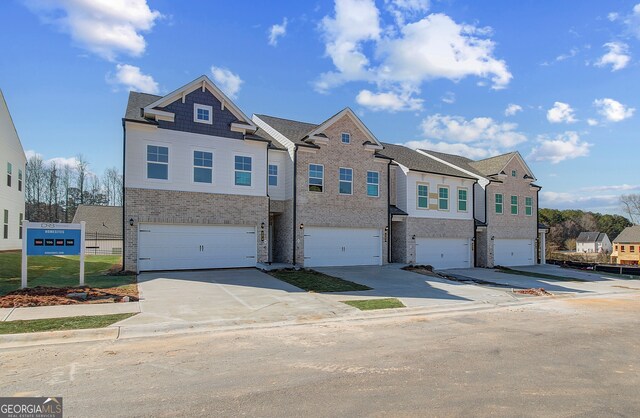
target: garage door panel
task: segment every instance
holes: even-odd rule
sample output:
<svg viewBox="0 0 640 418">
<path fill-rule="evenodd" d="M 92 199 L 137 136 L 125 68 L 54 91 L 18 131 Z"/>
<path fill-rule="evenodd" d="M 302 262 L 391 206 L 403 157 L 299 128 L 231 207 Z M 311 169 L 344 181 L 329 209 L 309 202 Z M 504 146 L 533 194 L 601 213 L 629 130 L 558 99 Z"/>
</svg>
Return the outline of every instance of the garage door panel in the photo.
<svg viewBox="0 0 640 418">
<path fill-rule="evenodd" d="M 249 226 L 227 225 L 214 226 L 210 225 L 184 225 L 144 224 L 139 227 L 139 270 L 204 269 L 208 268 L 251 267 L 256 265 L 256 239 L 255 228 Z"/>
<path fill-rule="evenodd" d="M 495 239 L 494 244 L 494 265 L 507 266 L 516 266 L 531 265 L 535 264 L 534 253 L 534 240 L 530 239 Z"/>
<path fill-rule="evenodd" d="M 304 260 L 305 266 L 313 267 L 328 266 L 369 265 L 377 265 L 381 264 L 380 254 L 381 250 L 381 239 L 379 230 L 366 228 L 340 228 L 306 227 L 304 237 Z"/>
<path fill-rule="evenodd" d="M 416 264 L 432 265 L 434 269 L 465 268 L 471 267 L 470 258 L 469 239 L 445 239 L 423 238 L 416 238 Z"/>
</svg>

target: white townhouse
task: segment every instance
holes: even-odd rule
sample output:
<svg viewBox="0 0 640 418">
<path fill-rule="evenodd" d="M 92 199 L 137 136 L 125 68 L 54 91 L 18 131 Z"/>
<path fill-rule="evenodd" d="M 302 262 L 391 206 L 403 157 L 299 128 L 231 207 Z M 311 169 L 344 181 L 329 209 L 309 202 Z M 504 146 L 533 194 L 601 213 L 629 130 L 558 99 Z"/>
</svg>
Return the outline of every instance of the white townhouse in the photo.
<svg viewBox="0 0 640 418">
<path fill-rule="evenodd" d="M 7 250 L 16 250 L 22 248 L 22 223 L 24 219 L 25 207 L 25 179 L 26 157 L 2 91 L 0 89 L 0 168 L 3 178 L 0 182 L 0 219 L 2 223 L 2 228 L 0 234 L 0 251 Z"/>
</svg>

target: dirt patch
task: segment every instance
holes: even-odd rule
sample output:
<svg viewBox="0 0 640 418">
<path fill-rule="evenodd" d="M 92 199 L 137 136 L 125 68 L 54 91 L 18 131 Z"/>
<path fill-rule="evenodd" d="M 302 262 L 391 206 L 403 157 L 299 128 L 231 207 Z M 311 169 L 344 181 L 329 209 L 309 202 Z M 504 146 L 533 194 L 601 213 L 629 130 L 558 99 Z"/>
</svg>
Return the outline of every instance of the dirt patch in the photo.
<svg viewBox="0 0 640 418">
<path fill-rule="evenodd" d="M 552 296 L 552 293 L 549 292 L 542 288 L 532 288 L 528 289 L 514 289 L 513 292 L 517 294 L 527 295 L 538 296 Z"/>
<path fill-rule="evenodd" d="M 413 272 L 424 275 L 436 277 L 440 277 L 439 275 L 433 272 L 433 270 L 432 266 L 426 265 L 410 265 L 412 266 L 408 266 L 401 268 L 404 270 Z"/>
<path fill-rule="evenodd" d="M 123 302 L 123 297 L 129 297 L 129 301 L 138 301 L 138 293 L 136 284 L 132 284 L 124 286 L 111 288 L 95 288 L 86 286 L 82 287 L 67 287 L 57 288 L 40 286 L 36 287 L 17 290 L 0 297 L 0 308 L 25 307 L 79 304 L 114 303 L 118 303 Z M 86 293 L 86 298 L 82 295 Z"/>
</svg>

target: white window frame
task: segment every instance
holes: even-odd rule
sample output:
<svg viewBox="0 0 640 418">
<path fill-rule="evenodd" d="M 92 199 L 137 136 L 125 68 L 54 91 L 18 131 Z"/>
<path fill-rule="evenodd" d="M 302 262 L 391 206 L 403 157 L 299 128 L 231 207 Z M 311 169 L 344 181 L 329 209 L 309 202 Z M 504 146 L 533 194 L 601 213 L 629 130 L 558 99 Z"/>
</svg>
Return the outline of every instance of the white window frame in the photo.
<svg viewBox="0 0 640 418">
<path fill-rule="evenodd" d="M 469 189 L 466 187 L 457 187 L 457 211 L 463 213 L 468 213 L 469 197 Z M 465 201 L 464 199 L 466 209 L 461 211 L 460 206 L 460 191 L 465 191 L 466 195 Z"/>
<path fill-rule="evenodd" d="M 215 181 L 214 175 L 215 159 L 215 155 L 214 151 L 210 149 L 200 148 L 191 148 L 191 180 L 192 184 L 197 185 L 213 185 Z M 212 167 L 201 166 L 197 166 L 195 163 L 195 152 L 204 152 L 211 154 Z M 210 169 L 211 171 L 211 182 L 199 182 L 195 180 L 195 168 Z"/>
<path fill-rule="evenodd" d="M 513 177 L 517 177 L 517 170 L 512 170 L 511 175 Z"/>
<path fill-rule="evenodd" d="M 366 192 L 368 197 L 376 197 L 376 198 L 380 196 L 380 173 L 376 171 L 367 171 L 366 184 Z M 377 176 L 377 183 L 370 183 L 369 180 L 369 173 L 375 173 Z M 370 195 L 369 192 L 369 186 L 371 186 L 375 184 L 377 192 L 376 195 Z"/>
<path fill-rule="evenodd" d="M 496 214 L 500 214 L 500 215 L 504 214 L 504 194 L 500 193 L 495 193 L 494 196 L 494 210 Z M 499 213 L 497 210 L 497 205 L 500 204 L 501 206 L 501 210 Z M 501 197 L 501 201 L 499 204 L 497 201 L 497 196 L 499 196 Z"/>
<path fill-rule="evenodd" d="M 254 161 L 255 159 L 253 155 L 240 153 L 233 154 L 233 170 L 234 168 L 233 183 L 234 187 L 239 188 L 245 189 L 254 187 L 253 177 Z M 251 171 L 244 170 L 240 170 L 236 169 L 236 157 L 243 157 L 251 159 Z M 250 173 L 250 184 L 248 185 L 237 184 L 235 176 L 237 172 Z"/>
<path fill-rule="evenodd" d="M 351 143 L 350 138 L 351 140 L 351 134 L 348 132 L 342 132 L 341 135 L 341 143 L 346 145 Z M 345 137 L 346 134 L 347 141 L 346 142 L 344 141 Z"/>
<path fill-rule="evenodd" d="M 170 181 L 171 177 L 171 169 L 170 165 L 172 150 L 169 144 L 163 143 L 156 143 L 146 142 L 144 147 L 145 159 L 145 163 L 144 167 L 145 173 L 145 180 L 153 182 L 166 182 Z M 164 147 L 168 149 L 168 160 L 165 164 L 164 162 L 150 161 L 148 159 L 148 146 Z M 150 178 L 149 176 L 148 163 L 159 164 L 163 164 L 167 165 L 167 179 Z"/>
<path fill-rule="evenodd" d="M 10 220 L 9 214 L 10 216 L 9 211 L 8 209 L 4 209 L 3 214 L 3 239 L 8 239 L 9 237 L 9 218 Z"/>
<path fill-rule="evenodd" d="M 195 103 L 194 102 L 194 107 L 193 116 L 194 122 L 198 123 L 209 124 L 211 125 L 213 121 L 213 107 L 211 106 Z M 198 118 L 198 110 L 207 110 L 209 113 L 209 119 L 207 120 L 203 120 Z"/>
<path fill-rule="evenodd" d="M 11 187 L 13 186 L 12 177 L 13 169 L 13 165 L 9 162 L 7 162 L 7 182 L 6 180 L 7 187 Z"/>
<path fill-rule="evenodd" d="M 438 200 L 438 210 L 441 211 L 450 211 L 450 202 L 451 198 L 450 193 L 450 187 L 447 185 L 439 185 L 437 186 Z M 446 200 L 447 204 L 447 208 L 445 209 L 441 209 L 440 204 L 441 197 L 440 196 L 440 190 L 442 189 L 446 189 L 447 191 L 447 196 Z"/>
<path fill-rule="evenodd" d="M 533 198 L 531 197 L 525 197 L 525 216 L 533 216 Z M 531 205 L 530 203 L 528 206 L 527 201 L 530 201 Z M 530 213 L 526 213 L 529 209 Z"/>
<path fill-rule="evenodd" d="M 268 172 L 267 181 L 268 187 L 279 187 L 279 177 L 280 169 L 279 164 L 268 163 Z M 276 168 L 276 173 L 275 175 L 270 173 L 270 167 L 272 167 L 272 166 Z M 272 185 L 270 182 L 271 177 L 275 177 L 276 181 L 276 185 Z"/>
<path fill-rule="evenodd" d="M 517 195 L 511 195 L 510 198 L 510 214 L 514 216 L 517 216 L 519 213 L 519 200 Z M 515 197 L 516 199 L 516 204 L 514 206 L 513 201 L 514 196 Z M 513 213 L 513 208 L 515 206 L 516 209 L 516 213 Z"/>
<path fill-rule="evenodd" d="M 430 200 L 429 195 L 430 187 L 429 183 L 425 182 L 416 182 L 416 209 L 419 210 L 429 210 L 429 202 Z M 424 186 L 428 189 L 427 190 L 426 199 L 427 200 L 426 207 L 421 207 L 419 204 L 420 200 L 420 196 L 419 189 L 420 186 Z"/>
<path fill-rule="evenodd" d="M 324 193 L 325 190 L 324 185 L 325 172 L 325 168 L 323 164 L 309 163 L 308 166 L 308 186 L 307 190 L 311 192 L 318 193 Z M 314 166 L 321 166 L 322 168 L 322 177 L 312 177 L 311 174 L 311 168 L 312 164 Z M 321 191 L 311 190 L 311 186 L 319 186 L 317 185 L 312 185 L 309 180 L 312 178 L 316 179 L 320 179 L 322 183 L 319 185 L 322 189 Z"/>
<path fill-rule="evenodd" d="M 339 167 L 338 174 L 339 185 L 338 186 L 338 191 L 340 195 L 353 195 L 353 176 L 354 176 L 353 172 L 353 168 L 345 167 Z M 350 170 L 351 174 L 351 180 L 343 180 L 340 178 L 341 174 L 340 171 L 342 170 Z M 349 183 L 350 185 L 350 193 L 342 193 L 340 189 L 340 186 L 342 182 Z"/>
<path fill-rule="evenodd" d="M 18 171 L 18 191 L 21 192 L 22 192 L 23 186 L 23 172 L 21 168 L 19 168 Z"/>
</svg>

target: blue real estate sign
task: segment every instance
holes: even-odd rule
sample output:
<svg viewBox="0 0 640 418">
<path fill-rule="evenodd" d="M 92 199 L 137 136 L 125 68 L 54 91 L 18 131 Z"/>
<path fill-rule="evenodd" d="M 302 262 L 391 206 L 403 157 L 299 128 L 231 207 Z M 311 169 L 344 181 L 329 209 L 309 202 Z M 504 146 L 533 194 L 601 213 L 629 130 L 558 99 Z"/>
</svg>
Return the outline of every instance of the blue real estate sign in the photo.
<svg viewBox="0 0 640 418">
<path fill-rule="evenodd" d="M 81 230 L 78 224 L 78 229 L 61 229 L 55 224 L 43 224 L 31 223 L 26 231 L 26 243 L 27 255 L 80 255 L 81 251 Z"/>
</svg>

